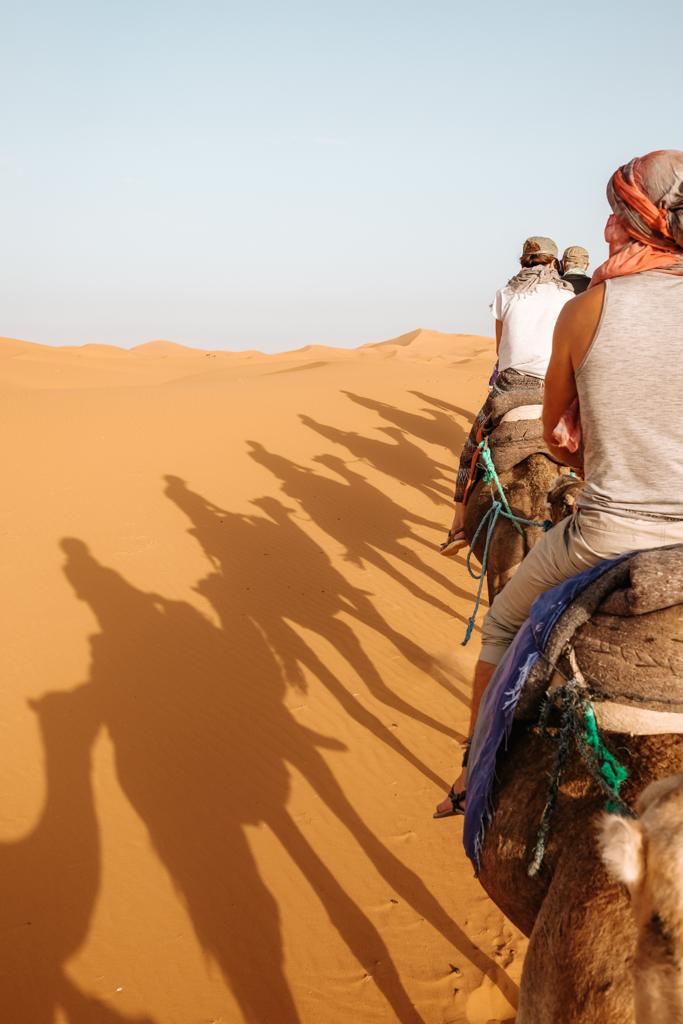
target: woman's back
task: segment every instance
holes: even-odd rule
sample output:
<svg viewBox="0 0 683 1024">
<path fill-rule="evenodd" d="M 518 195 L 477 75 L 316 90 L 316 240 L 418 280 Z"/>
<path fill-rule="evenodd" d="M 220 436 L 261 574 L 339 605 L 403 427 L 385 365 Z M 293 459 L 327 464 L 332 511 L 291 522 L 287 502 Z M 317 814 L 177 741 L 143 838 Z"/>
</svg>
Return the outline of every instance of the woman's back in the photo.
<svg viewBox="0 0 683 1024">
<path fill-rule="evenodd" d="M 579 398 L 584 445 L 584 466 L 587 483 L 580 500 L 581 507 L 592 507 L 627 516 L 658 515 L 683 518 L 683 418 L 680 412 L 683 390 L 683 277 L 654 271 L 606 280 L 602 315 L 590 347 L 575 375 Z"/>
<path fill-rule="evenodd" d="M 546 372 L 551 353 L 554 327 L 561 309 L 575 295 L 572 290 L 551 282 L 539 283 L 532 291 L 515 292 L 508 285 L 496 294 L 493 306 L 494 317 L 503 324 L 498 356 L 500 371 L 511 368 L 520 372 L 543 378 Z"/>
</svg>

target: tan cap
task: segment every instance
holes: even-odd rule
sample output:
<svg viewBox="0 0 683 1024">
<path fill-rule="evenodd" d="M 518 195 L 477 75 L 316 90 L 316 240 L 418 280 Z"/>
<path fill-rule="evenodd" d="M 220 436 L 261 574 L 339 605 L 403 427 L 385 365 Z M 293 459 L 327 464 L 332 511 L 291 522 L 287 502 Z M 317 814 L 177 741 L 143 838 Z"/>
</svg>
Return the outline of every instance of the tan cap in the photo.
<svg viewBox="0 0 683 1024">
<path fill-rule="evenodd" d="M 539 255 L 543 255 L 557 258 L 558 252 L 556 243 L 550 238 L 542 236 L 531 236 L 524 241 L 522 256 Z"/>
<path fill-rule="evenodd" d="M 562 260 L 565 270 L 569 267 L 578 267 L 582 269 L 587 269 L 589 262 L 589 253 L 584 247 L 576 245 L 565 249 Z"/>
</svg>

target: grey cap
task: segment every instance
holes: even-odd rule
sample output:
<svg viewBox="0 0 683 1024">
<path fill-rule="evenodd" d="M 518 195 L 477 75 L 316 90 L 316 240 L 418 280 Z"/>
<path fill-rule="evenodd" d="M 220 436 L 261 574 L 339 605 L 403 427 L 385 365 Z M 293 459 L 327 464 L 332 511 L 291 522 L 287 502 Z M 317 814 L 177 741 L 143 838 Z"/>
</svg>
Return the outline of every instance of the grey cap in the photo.
<svg viewBox="0 0 683 1024">
<path fill-rule="evenodd" d="M 543 236 L 531 236 L 524 242 L 522 256 L 539 255 L 543 255 L 558 258 L 558 252 L 557 245 L 551 238 Z"/>
<path fill-rule="evenodd" d="M 562 259 L 565 271 L 570 268 L 576 268 L 582 270 L 588 269 L 589 261 L 589 253 L 583 246 L 575 245 L 565 249 Z"/>
</svg>

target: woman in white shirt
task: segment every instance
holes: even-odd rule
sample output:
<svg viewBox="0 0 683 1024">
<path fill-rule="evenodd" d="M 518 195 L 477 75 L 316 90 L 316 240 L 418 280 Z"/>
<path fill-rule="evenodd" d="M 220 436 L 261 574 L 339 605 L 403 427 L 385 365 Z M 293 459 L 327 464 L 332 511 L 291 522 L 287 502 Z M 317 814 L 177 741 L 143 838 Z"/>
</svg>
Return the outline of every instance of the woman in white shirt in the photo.
<svg viewBox="0 0 683 1024">
<path fill-rule="evenodd" d="M 533 235 L 525 241 L 520 261 L 522 269 L 495 296 L 492 309 L 496 322 L 496 345 L 499 372 L 488 398 L 475 420 L 463 449 L 456 478 L 454 518 L 446 540 L 440 547 L 442 555 L 452 556 L 466 544 L 463 528 L 466 504 L 473 481 L 479 443 L 490 429 L 490 399 L 497 393 L 521 389 L 538 391 L 538 404 L 542 404 L 544 379 L 551 353 L 554 327 L 561 308 L 575 295 L 571 285 L 560 277 L 557 246 L 552 239 Z"/>
</svg>

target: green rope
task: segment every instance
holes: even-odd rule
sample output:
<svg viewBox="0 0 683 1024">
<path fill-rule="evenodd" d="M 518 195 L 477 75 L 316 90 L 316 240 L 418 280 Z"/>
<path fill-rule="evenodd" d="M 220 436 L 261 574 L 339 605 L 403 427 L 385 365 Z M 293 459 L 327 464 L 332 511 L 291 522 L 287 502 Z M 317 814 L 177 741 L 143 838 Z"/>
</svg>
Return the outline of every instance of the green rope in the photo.
<svg viewBox="0 0 683 1024">
<path fill-rule="evenodd" d="M 634 818 L 633 812 L 620 795 L 620 788 L 628 777 L 628 771 L 606 747 L 600 736 L 593 708 L 590 702 L 580 691 L 580 684 L 576 678 L 572 678 L 545 700 L 538 720 L 544 734 L 548 737 L 547 726 L 548 716 L 553 705 L 560 704 L 561 716 L 558 744 L 546 802 L 538 829 L 536 842 L 527 872 L 530 877 L 534 877 L 539 873 L 545 854 L 551 819 L 555 811 L 561 779 L 568 762 L 572 740 L 590 774 L 607 798 L 605 810 Z"/>
<path fill-rule="evenodd" d="M 523 536 L 523 532 L 517 521 L 518 517 L 514 516 L 511 510 L 495 467 L 488 445 L 488 440 L 484 439 L 479 445 L 479 457 L 482 461 L 484 466 L 483 482 L 486 484 L 493 482 L 495 485 L 499 494 L 501 503 L 508 518 L 513 521 L 513 524 L 519 533 Z"/>
<path fill-rule="evenodd" d="M 600 737 L 593 708 L 589 701 L 584 700 L 584 723 L 585 727 L 584 738 L 588 746 L 592 750 L 601 775 L 607 787 L 613 794 L 614 798 L 609 800 L 606 805 L 606 810 L 611 813 L 617 813 L 621 812 L 619 793 L 621 785 L 628 779 L 628 771 L 611 753 L 605 746 Z"/>
</svg>

